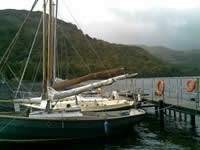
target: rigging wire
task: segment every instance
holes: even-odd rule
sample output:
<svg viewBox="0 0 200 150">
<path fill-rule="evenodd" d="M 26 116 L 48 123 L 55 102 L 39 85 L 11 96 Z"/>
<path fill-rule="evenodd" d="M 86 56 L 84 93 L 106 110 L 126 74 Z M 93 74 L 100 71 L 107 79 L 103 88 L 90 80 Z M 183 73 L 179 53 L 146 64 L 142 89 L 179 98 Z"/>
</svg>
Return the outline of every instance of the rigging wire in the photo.
<svg viewBox="0 0 200 150">
<path fill-rule="evenodd" d="M 40 59 L 40 60 L 37 66 L 36 71 L 34 76 L 32 85 L 30 89 L 30 93 L 31 92 L 35 84 L 36 78 L 39 71 L 40 66 L 42 58 L 42 54 L 41 52 Z"/>
<path fill-rule="evenodd" d="M 68 80 L 70 78 L 68 72 L 69 68 L 69 64 L 71 60 L 69 59 L 72 59 L 68 56 L 68 52 L 66 49 L 64 57 L 66 58 L 66 69 L 64 73 L 62 74 L 66 76 L 65 79 L 67 76 Z M 64 38 L 63 43 L 63 48 L 68 46 L 66 46 L 66 41 Z M 62 58 L 61 59 L 62 61 Z"/>
<path fill-rule="evenodd" d="M 6 84 L 10 91 L 13 93 L 13 88 L 11 88 L 11 87 L 6 80 L 3 74 L 1 73 L 2 78 L 4 78 Z"/>
<path fill-rule="evenodd" d="M 14 76 L 15 80 L 19 82 L 19 79 L 16 75 L 12 69 L 9 64 L 6 64 L 9 70 L 13 76 Z M 13 94 L 17 92 L 15 90 L 14 92 L 14 87 L 11 87 L 8 83 L 7 81 L 6 83 L 7 85 Z M 28 88 L 22 84 L 23 85 L 21 85 L 24 90 L 28 91 Z M 29 92 L 30 97 L 31 96 L 35 96 L 34 95 L 32 92 Z"/>
<path fill-rule="evenodd" d="M 33 89 L 34 83 L 36 79 L 36 77 L 39 71 L 39 67 L 41 63 L 41 59 L 42 55 L 40 53 L 40 60 L 37 66 L 36 67 L 36 73 L 34 74 L 32 87 L 30 89 L 31 89 L 30 91 L 27 87 L 23 85 L 22 84 L 23 89 L 27 90 L 28 91 L 29 90 L 30 92 L 31 94 L 29 95 L 34 96 L 34 94 L 31 93 L 31 91 Z M 19 79 L 12 69 L 8 63 L 6 65 L 9 70 L 13 76 L 14 76 L 15 80 L 19 82 Z M 12 92 L 13 93 L 14 93 L 14 89 L 13 91 L 14 88 L 10 88 L 12 87 L 6 82 L 7 85 Z"/>
<path fill-rule="evenodd" d="M 71 74 L 72 76 L 77 75 L 74 71 L 72 67 L 71 68 L 70 67 L 70 62 L 71 58 L 68 53 L 68 51 L 66 51 L 65 56 L 65 57 L 69 59 L 66 60 L 68 60 L 66 65 L 67 67 L 65 68 L 67 68 L 65 72 L 67 77 L 69 78 L 70 74 L 69 72 L 69 68 L 70 68 L 71 72 Z M 66 41 L 65 39 L 63 43 L 64 47 L 68 47 L 66 45 Z"/>
<path fill-rule="evenodd" d="M 65 34 L 64 35 L 65 32 L 63 28 L 61 27 L 64 25 L 58 25 L 62 31 L 63 32 L 61 32 L 63 36 L 64 36 L 69 43 L 71 43 L 72 48 L 75 52 L 80 58 L 82 62 L 91 74 L 91 70 L 88 64 L 84 62 L 87 62 L 85 61 L 84 60 L 82 56 L 81 56 L 79 51 L 75 48 L 72 42 L 70 42 L 70 38 Z M 59 15 L 62 20 L 63 20 L 61 16 Z M 62 22 L 63 24 L 65 23 L 63 22 Z"/>
<path fill-rule="evenodd" d="M 102 60 L 95 49 L 92 45 L 90 41 L 84 36 L 84 38 L 87 43 L 89 47 L 94 53 L 99 61 L 102 65 L 104 69 L 108 69 L 107 68 L 104 64 Z M 81 27 L 77 20 L 75 18 L 72 14 L 72 13 L 70 9 L 66 4 L 65 0 L 64 1 L 64 5 L 68 11 L 70 15 L 80 30 L 81 28 Z M 108 72 L 107 74 L 110 76 L 112 75 Z"/>
<path fill-rule="evenodd" d="M 31 47 L 27 60 L 22 74 L 19 84 L 17 88 L 17 91 L 15 97 L 17 97 L 17 95 L 21 86 L 22 81 L 24 77 L 24 75 L 26 71 L 30 58 L 31 54 L 32 54 L 33 48 L 34 48 L 38 33 L 42 22 L 42 16 L 41 16 L 39 24 L 36 32 L 35 35 L 33 42 L 31 46 Z"/>
<path fill-rule="evenodd" d="M 11 53 L 11 51 L 14 47 L 17 42 L 17 41 L 16 39 L 13 43 L 13 44 L 10 49 L 12 49 L 6 52 L 7 54 L 7 56 L 5 56 L 6 57 L 4 62 L 3 62 L 2 63 L 3 63 L 1 68 L 0 66 L 0 71 L 2 71 Z M 4 55 L 2 58 L 2 61 L 3 61 L 3 59 Z M 5 54 L 5 53 L 4 52 L 4 54 Z M 1 62 L 0 63 L 1 65 Z"/>
<path fill-rule="evenodd" d="M 11 43 L 9 47 L 10 47 L 11 47 L 13 42 L 16 42 L 17 37 L 18 38 L 20 31 L 21 33 L 22 28 L 24 25 L 27 19 L 30 15 L 30 14 L 36 5 L 38 1 L 39 0 L 35 0 L 35 1 L 32 7 L 30 12 L 28 14 L 21 26 L 18 32 L 15 37 Z M 10 120 L 4 127 L 0 128 L 0 132 L 1 132 L 5 129 L 7 129 L 5 128 L 9 125 L 14 121 L 15 121 L 15 117 L 14 119 Z M 38 31 L 36 31 L 36 35 L 37 34 L 39 30 L 39 26 L 41 25 L 42 19 L 41 19 L 38 27 Z M 2 62 L 5 56 L 3 56 L 0 62 L 0 66 Z M 8 48 L 6 51 L 9 51 L 10 48 Z M 3 68 L 0 68 L 0 72 L 2 69 Z M 6 54 L 7 52 L 3 54 L 7 55 Z M 24 110 L 25 113 L 27 110 Z M 11 70 L 11 69 L 9 66 L 10 70 Z M 47 1 L 48 3 L 48 0 Z"/>
<path fill-rule="evenodd" d="M 8 63 L 6 64 L 10 72 L 11 72 L 14 77 L 16 81 L 19 81 L 19 79 L 12 69 Z M 27 89 L 25 88 L 27 87 L 23 86 L 24 89 Z M 14 90 L 12 90 L 13 92 L 14 94 Z M 14 89 L 14 88 L 13 87 L 13 89 Z"/>
<path fill-rule="evenodd" d="M 27 21 L 32 12 L 36 5 L 38 1 L 39 0 L 35 0 L 30 10 L 26 16 L 18 31 L 15 36 L 12 40 L 9 46 L 6 51 L 2 57 L 0 61 L 0 72 L 1 72 L 5 65 L 8 59 L 10 54 L 14 47 L 16 43 L 16 41 L 17 41 L 22 30 L 22 29 Z"/>
</svg>

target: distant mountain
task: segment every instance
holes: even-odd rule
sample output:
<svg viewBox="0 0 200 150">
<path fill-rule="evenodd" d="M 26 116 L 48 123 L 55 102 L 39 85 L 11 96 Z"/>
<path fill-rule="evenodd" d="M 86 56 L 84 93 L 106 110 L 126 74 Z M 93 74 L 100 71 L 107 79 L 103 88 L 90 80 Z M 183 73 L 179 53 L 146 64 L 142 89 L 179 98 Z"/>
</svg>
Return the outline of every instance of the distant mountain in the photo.
<svg viewBox="0 0 200 150">
<path fill-rule="evenodd" d="M 167 63 L 170 63 L 166 60 L 162 61 L 157 55 L 153 56 L 154 52 L 145 47 L 144 51 L 144 47 L 123 45 L 119 44 L 112 44 L 108 42 L 92 38 L 88 35 L 84 35 L 84 33 L 74 25 L 60 20 L 58 22 L 58 38 L 57 61 L 58 76 L 64 78 L 72 78 L 84 75 L 89 73 L 116 67 L 124 66 L 127 72 L 138 72 L 140 77 L 165 76 L 175 76 L 180 75 L 183 73 L 178 69 Z M 26 61 L 36 30 L 37 26 L 42 15 L 42 12 L 33 12 L 31 16 L 23 29 L 15 46 L 12 51 L 8 60 L 8 65 L 5 66 L 3 70 L 8 79 L 14 78 L 8 66 L 9 65 L 13 72 L 15 72 L 19 78 L 21 74 Z M 0 10 L 0 56 L 4 56 L 3 55 L 13 38 L 17 32 L 25 17 L 28 11 L 22 10 Z M 42 28 L 41 26 L 39 33 L 31 58 L 28 68 L 26 72 L 25 79 L 29 80 L 34 78 L 34 74 L 37 68 L 38 63 L 41 62 L 39 66 L 37 80 L 41 80 L 42 74 Z M 175 62 L 177 59 L 169 56 L 169 59 L 171 59 Z M 161 53 L 160 56 L 164 56 Z"/>
<path fill-rule="evenodd" d="M 200 50 L 186 50 L 188 51 L 184 51 L 184 57 L 182 57 L 183 61 L 184 59 L 183 64 L 187 66 L 196 67 L 200 68 Z"/>
<path fill-rule="evenodd" d="M 180 71 L 181 69 L 182 75 L 200 75 L 200 50 L 186 50 L 182 51 L 178 50 L 173 50 L 165 47 L 159 46 L 145 46 L 143 45 L 139 47 L 141 47 L 157 58 L 165 62 L 166 63 L 173 65 L 175 68 L 179 68 Z"/>
<path fill-rule="evenodd" d="M 168 48 L 159 46 L 152 47 L 148 46 L 140 46 L 146 50 L 154 56 L 162 60 L 167 63 L 175 64 L 179 64 L 183 63 L 184 60 L 180 59 L 184 56 L 184 52 L 182 51 L 178 51 L 172 50 Z"/>
<path fill-rule="evenodd" d="M 182 51 L 178 50 L 174 50 L 164 47 L 158 46 L 154 47 L 146 46 L 140 46 L 143 48 L 153 55 L 154 56 L 162 60 L 167 63 L 172 64 L 188 66 L 195 67 L 200 67 L 200 50 L 186 50 Z"/>
</svg>

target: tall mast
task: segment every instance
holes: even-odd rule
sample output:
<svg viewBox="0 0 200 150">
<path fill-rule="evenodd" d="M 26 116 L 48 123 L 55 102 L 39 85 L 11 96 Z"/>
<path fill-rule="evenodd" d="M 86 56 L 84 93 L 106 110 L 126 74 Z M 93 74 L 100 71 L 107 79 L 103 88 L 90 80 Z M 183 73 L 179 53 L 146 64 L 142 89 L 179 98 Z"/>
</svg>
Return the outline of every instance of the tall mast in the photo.
<svg viewBox="0 0 200 150">
<path fill-rule="evenodd" d="M 47 85 L 50 86 L 51 84 L 51 78 L 52 74 L 51 63 L 52 65 L 51 60 L 51 54 L 52 46 L 51 48 L 52 44 L 52 36 L 51 38 L 52 34 L 51 32 L 52 28 L 52 0 L 49 0 L 49 15 L 48 30 L 48 65 L 47 80 Z"/>
<path fill-rule="evenodd" d="M 53 77 L 55 82 L 56 74 L 56 55 L 57 41 L 57 20 L 58 6 L 58 0 L 56 0 L 56 2 L 55 7 L 56 5 L 55 10 L 54 25 L 54 42 L 53 46 L 54 44 L 53 53 L 53 63 L 54 61 L 53 66 Z"/>
<path fill-rule="evenodd" d="M 55 26 L 54 28 L 55 23 L 54 25 L 55 19 L 55 4 L 56 3 L 52 2 L 52 20 L 51 24 L 52 22 L 51 35 L 52 40 L 51 47 L 51 63 L 52 73 L 51 71 L 52 77 L 51 78 L 53 83 L 55 78 L 54 73 L 54 32 Z"/>
<path fill-rule="evenodd" d="M 46 54 L 47 56 L 46 51 L 46 0 L 44 0 L 43 9 L 43 77 L 42 92 L 42 100 L 46 99 L 47 97 L 47 63 L 46 59 L 47 61 L 46 56 L 47 58 Z"/>
</svg>

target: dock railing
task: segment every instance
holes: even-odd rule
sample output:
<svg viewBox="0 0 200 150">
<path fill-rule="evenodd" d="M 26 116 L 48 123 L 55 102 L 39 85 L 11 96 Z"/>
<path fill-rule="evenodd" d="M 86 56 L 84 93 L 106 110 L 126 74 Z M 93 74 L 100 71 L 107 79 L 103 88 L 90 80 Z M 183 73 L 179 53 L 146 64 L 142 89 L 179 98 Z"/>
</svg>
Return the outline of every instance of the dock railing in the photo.
<svg viewBox="0 0 200 150">
<path fill-rule="evenodd" d="M 139 79 L 141 78 L 132 79 L 134 83 L 134 92 L 137 93 L 139 88 L 140 90 L 140 94 L 149 94 L 149 96 L 144 96 L 144 99 L 155 102 L 158 102 L 159 100 L 163 100 L 165 104 L 173 105 L 177 107 L 180 107 L 193 110 L 195 111 L 199 111 L 200 113 L 200 78 L 198 77 L 172 77 L 168 78 L 147 78 Z M 164 92 L 162 96 L 157 96 L 156 91 L 156 84 L 157 84 L 159 80 L 163 80 L 165 85 L 165 89 Z M 190 79 L 191 79 L 195 81 L 195 87 L 194 91 L 190 92 L 189 93 L 186 89 L 186 82 Z"/>
</svg>

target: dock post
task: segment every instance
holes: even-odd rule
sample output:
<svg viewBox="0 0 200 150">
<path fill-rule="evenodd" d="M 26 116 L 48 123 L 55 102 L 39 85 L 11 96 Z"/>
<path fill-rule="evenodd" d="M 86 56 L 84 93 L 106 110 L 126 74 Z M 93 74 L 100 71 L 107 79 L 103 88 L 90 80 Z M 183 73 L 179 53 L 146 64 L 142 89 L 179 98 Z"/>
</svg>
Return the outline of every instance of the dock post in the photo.
<svg viewBox="0 0 200 150">
<path fill-rule="evenodd" d="M 152 78 L 152 88 L 151 86 L 152 90 L 152 102 L 154 99 L 154 89 L 153 82 L 154 84 L 153 80 L 154 81 Z"/>
<path fill-rule="evenodd" d="M 145 86 L 144 79 L 142 80 L 143 82 L 142 81 L 143 86 L 142 84 L 143 88 L 142 91 L 143 93 L 142 94 L 144 95 L 144 88 Z"/>
<path fill-rule="evenodd" d="M 169 117 L 173 116 L 171 114 L 171 109 L 168 109 L 169 113 Z"/>
<path fill-rule="evenodd" d="M 158 105 L 155 105 L 155 114 L 157 118 L 158 116 Z"/>
<path fill-rule="evenodd" d="M 184 113 L 184 121 L 187 122 L 187 115 L 188 114 Z"/>
<path fill-rule="evenodd" d="M 182 121 L 182 114 L 179 110 L 179 121 Z"/>
<path fill-rule="evenodd" d="M 183 100 L 183 90 L 182 83 L 182 79 L 180 79 L 180 85 L 181 83 L 180 88 L 181 88 L 180 92 L 181 90 L 181 96 L 180 94 L 181 98 L 180 100 Z"/>
<path fill-rule="evenodd" d="M 164 105 L 163 100 L 160 100 L 159 102 L 159 106 L 160 120 L 160 127 L 163 128 L 164 128 L 164 113 L 163 108 L 164 110 Z"/>
<path fill-rule="evenodd" d="M 174 118 L 176 121 L 176 110 L 175 109 L 173 110 L 174 114 Z"/>
<path fill-rule="evenodd" d="M 194 129 L 196 123 L 195 122 L 195 115 L 191 115 L 191 124 Z"/>
</svg>

